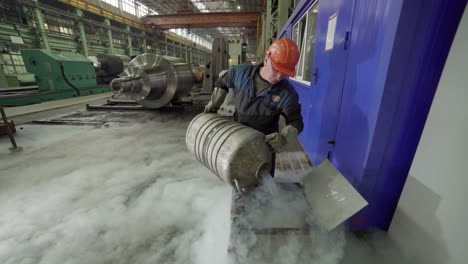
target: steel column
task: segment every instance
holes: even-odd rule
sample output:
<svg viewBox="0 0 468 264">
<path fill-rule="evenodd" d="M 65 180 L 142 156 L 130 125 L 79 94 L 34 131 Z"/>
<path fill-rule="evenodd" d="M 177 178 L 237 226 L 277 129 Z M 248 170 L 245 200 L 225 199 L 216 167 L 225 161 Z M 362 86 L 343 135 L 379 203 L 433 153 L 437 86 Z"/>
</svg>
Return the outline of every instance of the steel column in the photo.
<svg viewBox="0 0 468 264">
<path fill-rule="evenodd" d="M 1 69 L 0 72 L 0 87 L 4 88 L 7 87 L 8 87 L 8 83 L 3 69 Z M 4 65 L 3 56 L 0 56 L 0 65 Z"/>
<path fill-rule="evenodd" d="M 33 10 L 34 14 L 36 22 L 37 22 L 36 25 L 38 28 L 40 35 L 41 48 L 43 49 L 50 50 L 50 46 L 46 29 L 45 29 L 43 16 L 42 12 L 39 8 L 35 7 L 32 7 L 34 11 Z M 38 0 L 33 0 L 34 2 L 38 4 Z"/>
<path fill-rule="evenodd" d="M 281 31 L 283 27 L 286 23 L 289 17 L 289 7 L 291 3 L 291 0 L 277 0 L 279 1 L 278 6 L 278 11 L 277 28 L 279 32 Z"/>
<path fill-rule="evenodd" d="M 79 21 L 76 21 L 78 27 L 79 33 L 79 38 L 81 43 L 82 49 L 82 54 L 86 57 L 89 55 L 87 41 L 85 32 L 83 24 L 80 19 Z M 74 10 L 76 15 L 80 17 L 80 18 L 84 16 L 82 10 L 78 8 L 75 8 Z"/>
<path fill-rule="evenodd" d="M 127 45 L 126 44 L 127 54 L 128 56 L 132 56 L 133 55 L 132 38 L 131 34 L 131 30 L 130 26 L 126 25 L 127 35 L 126 39 Z"/>
<path fill-rule="evenodd" d="M 167 37 L 164 37 L 165 52 L 165 55 L 168 55 L 168 46 Z"/>
<path fill-rule="evenodd" d="M 267 3 L 267 9 L 265 15 L 266 17 L 264 25 L 264 36 L 265 36 L 264 40 L 265 42 L 264 47 L 269 47 L 272 41 L 272 31 L 271 33 L 272 16 L 273 0 L 268 0 Z"/>
<path fill-rule="evenodd" d="M 143 53 L 147 53 L 147 44 L 146 35 L 145 31 L 142 32 L 143 36 L 143 41 L 142 39 L 143 45 Z"/>
<path fill-rule="evenodd" d="M 114 50 L 113 41 L 112 33 L 111 29 L 106 29 L 107 33 L 108 50 L 110 54 L 114 54 Z M 105 25 L 110 26 L 110 20 L 106 18 L 104 21 Z"/>
<path fill-rule="evenodd" d="M 194 51 L 193 47 L 190 47 L 190 63 L 192 63 L 194 58 L 193 57 L 193 51 Z"/>
<path fill-rule="evenodd" d="M 118 4 L 118 7 L 120 15 L 123 15 L 122 0 L 117 0 Z"/>
</svg>

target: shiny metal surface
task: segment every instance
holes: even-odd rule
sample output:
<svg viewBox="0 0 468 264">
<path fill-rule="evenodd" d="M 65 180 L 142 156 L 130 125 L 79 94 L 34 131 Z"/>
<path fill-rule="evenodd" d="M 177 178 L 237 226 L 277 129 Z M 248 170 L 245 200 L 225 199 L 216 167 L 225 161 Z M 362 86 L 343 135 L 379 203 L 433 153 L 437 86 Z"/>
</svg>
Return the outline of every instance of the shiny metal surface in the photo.
<svg viewBox="0 0 468 264">
<path fill-rule="evenodd" d="M 271 152 L 264 140 L 264 134 L 241 124 L 215 114 L 210 113 L 197 115 L 189 125 L 186 135 L 186 144 L 190 152 L 196 156 L 197 160 L 207 167 L 223 181 L 230 184 L 236 188 L 241 189 L 256 184 L 263 176 L 267 175 L 271 167 Z"/>
<path fill-rule="evenodd" d="M 120 78 L 114 79 L 111 83 L 112 90 L 116 93 L 125 93 L 142 105 L 149 108 L 161 108 L 177 98 L 189 94 L 191 90 L 193 82 L 193 76 L 192 71 L 188 64 L 178 58 L 153 54 L 142 54 L 132 60 L 124 72 L 120 73 Z"/>
<path fill-rule="evenodd" d="M 93 64 L 93 68 L 94 66 L 95 71 L 97 71 L 101 69 L 101 63 L 98 59 L 97 56 L 88 56 L 87 59 L 91 61 Z"/>
<path fill-rule="evenodd" d="M 124 71 L 128 66 L 131 60 L 129 56 L 123 55 L 98 54 L 95 56 L 90 56 L 86 57 L 92 62 L 96 72 L 101 75 L 117 75 Z"/>
<path fill-rule="evenodd" d="M 327 159 L 316 167 L 313 167 L 309 173 L 303 179 L 304 193 L 307 200 L 315 212 L 315 216 L 320 224 L 329 231 L 333 229 L 365 207 L 369 204 L 360 194 L 346 179 L 334 165 Z"/>
</svg>

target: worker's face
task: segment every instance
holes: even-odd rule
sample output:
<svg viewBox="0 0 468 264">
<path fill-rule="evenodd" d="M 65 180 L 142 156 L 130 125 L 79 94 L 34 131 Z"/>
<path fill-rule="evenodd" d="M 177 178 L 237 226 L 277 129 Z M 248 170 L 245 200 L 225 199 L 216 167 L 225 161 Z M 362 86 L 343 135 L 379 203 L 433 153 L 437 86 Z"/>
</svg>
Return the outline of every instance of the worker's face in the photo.
<svg viewBox="0 0 468 264">
<path fill-rule="evenodd" d="M 284 74 L 278 71 L 274 66 L 269 56 L 266 56 L 264 60 L 265 76 L 263 76 L 266 80 L 267 81 L 272 84 L 275 84 L 284 79 L 287 75 Z"/>
</svg>

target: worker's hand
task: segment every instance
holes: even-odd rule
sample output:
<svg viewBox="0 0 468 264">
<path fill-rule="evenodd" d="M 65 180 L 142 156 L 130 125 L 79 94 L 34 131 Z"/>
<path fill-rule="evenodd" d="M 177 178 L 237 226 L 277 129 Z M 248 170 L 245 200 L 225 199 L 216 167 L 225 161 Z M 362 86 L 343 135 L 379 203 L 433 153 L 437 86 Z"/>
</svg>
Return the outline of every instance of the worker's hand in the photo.
<svg viewBox="0 0 468 264">
<path fill-rule="evenodd" d="M 273 148 L 275 152 L 279 152 L 280 148 L 293 140 L 297 137 L 298 133 L 297 129 L 293 126 L 289 125 L 285 127 L 278 133 L 279 132 L 277 132 L 269 134 L 265 136 L 265 141 Z"/>
<path fill-rule="evenodd" d="M 217 111 L 223 103 L 227 93 L 225 90 L 217 87 L 215 87 L 212 94 L 210 102 L 207 104 L 204 110 L 204 113 L 216 113 Z"/>
<path fill-rule="evenodd" d="M 213 105 L 211 101 L 205 106 L 204 113 L 216 113 L 218 109 L 217 110 L 214 106 L 213 108 Z"/>
</svg>

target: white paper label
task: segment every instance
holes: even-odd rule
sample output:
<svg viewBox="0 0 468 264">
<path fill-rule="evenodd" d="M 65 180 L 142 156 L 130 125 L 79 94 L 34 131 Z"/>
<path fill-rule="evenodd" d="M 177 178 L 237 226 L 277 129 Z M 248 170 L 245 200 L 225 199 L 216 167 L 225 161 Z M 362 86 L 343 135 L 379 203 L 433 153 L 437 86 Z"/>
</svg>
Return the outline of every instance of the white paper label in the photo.
<svg viewBox="0 0 468 264">
<path fill-rule="evenodd" d="M 329 51 L 333 49 L 334 38 L 336 29 L 337 17 L 336 13 L 329 18 L 327 33 L 326 42 L 325 51 Z"/>
<path fill-rule="evenodd" d="M 24 44 L 22 37 L 16 36 L 12 36 L 10 35 L 11 42 L 17 44 Z"/>
</svg>

